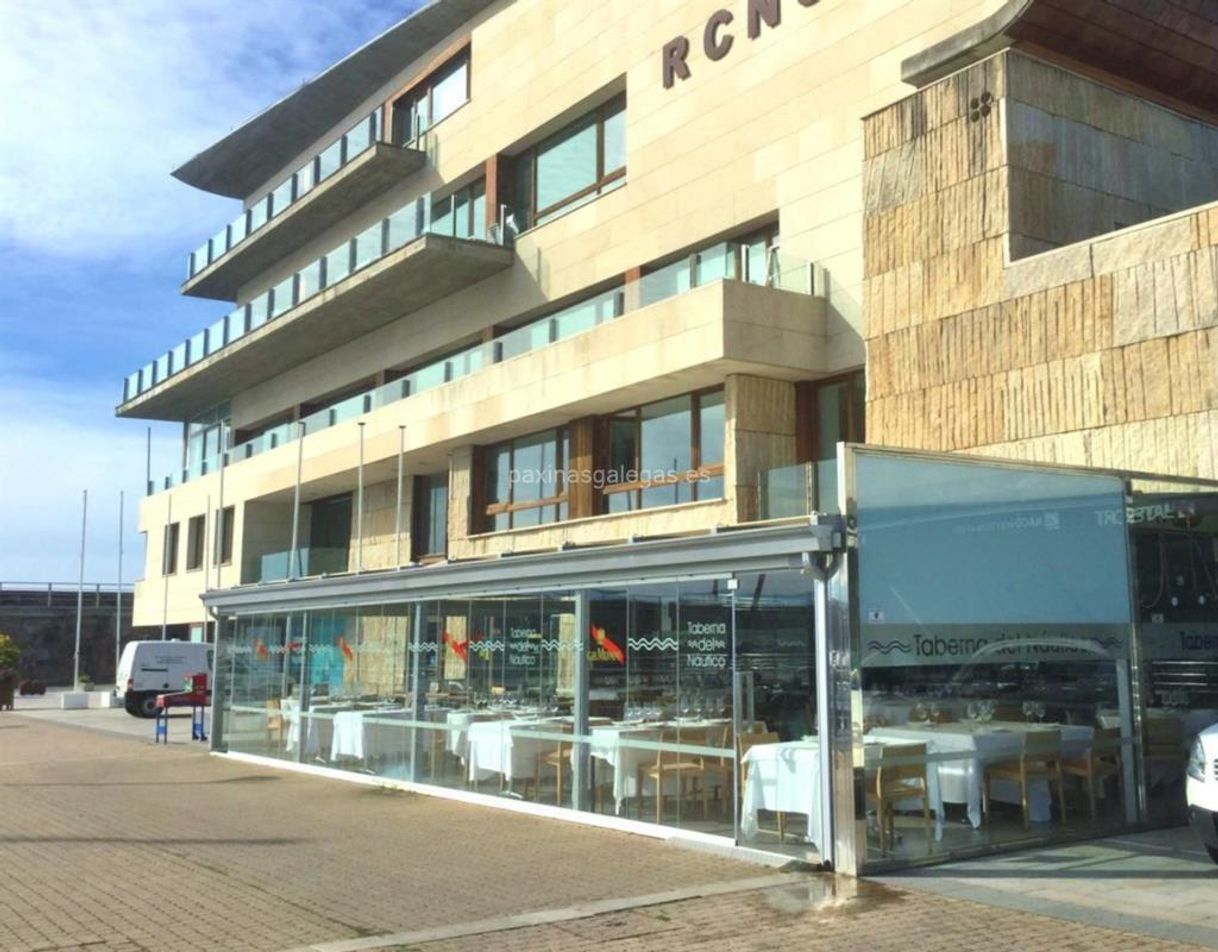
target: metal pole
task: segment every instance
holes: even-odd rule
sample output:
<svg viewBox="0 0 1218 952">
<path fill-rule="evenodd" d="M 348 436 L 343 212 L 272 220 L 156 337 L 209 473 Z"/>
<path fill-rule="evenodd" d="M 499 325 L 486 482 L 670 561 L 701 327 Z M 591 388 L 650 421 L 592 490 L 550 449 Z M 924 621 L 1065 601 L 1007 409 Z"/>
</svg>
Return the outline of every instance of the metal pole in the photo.
<svg viewBox="0 0 1218 952">
<path fill-rule="evenodd" d="M 403 517 L 404 469 L 404 445 L 405 425 L 399 425 L 399 443 L 397 467 L 397 487 L 395 525 L 395 565 L 400 568 L 402 564 L 401 551 L 401 543 L 403 528 L 402 521 Z"/>
<path fill-rule="evenodd" d="M 151 447 L 152 439 L 151 426 L 146 427 L 146 472 L 145 495 L 151 494 Z"/>
<path fill-rule="evenodd" d="M 299 548 L 299 520 L 301 500 L 301 486 L 303 459 L 303 444 L 306 427 L 305 422 L 299 421 L 297 438 L 298 449 L 293 502 L 291 545 L 289 556 L 288 576 L 291 581 L 298 577 L 300 571 Z"/>
<path fill-rule="evenodd" d="M 361 421 L 357 424 L 359 428 L 359 453 L 357 483 L 357 510 L 356 519 L 357 541 L 357 550 L 356 571 L 361 572 L 363 568 L 363 527 L 364 505 L 364 450 L 365 422 Z"/>
<path fill-rule="evenodd" d="M 210 591 L 210 564 L 207 551 L 209 547 L 208 543 L 211 535 L 209 531 L 213 522 L 211 506 L 211 496 L 207 493 L 205 505 L 203 533 L 202 546 L 203 550 L 202 554 L 204 574 L 204 591 Z M 209 640 L 208 635 L 208 611 L 205 604 L 202 609 L 202 642 L 206 644 Z"/>
<path fill-rule="evenodd" d="M 222 449 L 220 456 L 220 465 L 218 497 L 218 506 L 216 516 L 216 529 L 214 533 L 215 542 L 213 556 L 216 567 L 216 589 L 221 588 L 221 576 L 223 565 L 223 549 L 225 542 L 226 529 L 224 515 L 224 486 L 225 474 L 228 452 Z M 217 635 L 218 631 L 218 620 L 217 622 Z"/>
<path fill-rule="evenodd" d="M 87 517 L 87 504 L 88 494 L 87 489 L 83 491 L 81 538 L 76 613 L 74 659 L 74 672 L 72 690 L 76 690 L 79 684 L 81 636 L 82 626 L 84 573 Z"/>
<path fill-rule="evenodd" d="M 161 632 L 161 641 L 167 640 L 167 626 L 169 579 L 169 555 L 168 546 L 170 539 L 169 528 L 172 523 L 172 495 L 167 498 L 167 513 L 163 534 L 162 571 L 163 577 L 163 610 Z M 176 562 L 176 550 L 174 554 Z"/>
<path fill-rule="evenodd" d="M 118 562 L 115 619 L 115 677 L 117 686 L 117 674 L 121 651 L 122 594 L 122 583 L 123 575 L 122 570 L 123 548 L 124 510 L 124 491 L 120 491 L 118 531 Z"/>
</svg>

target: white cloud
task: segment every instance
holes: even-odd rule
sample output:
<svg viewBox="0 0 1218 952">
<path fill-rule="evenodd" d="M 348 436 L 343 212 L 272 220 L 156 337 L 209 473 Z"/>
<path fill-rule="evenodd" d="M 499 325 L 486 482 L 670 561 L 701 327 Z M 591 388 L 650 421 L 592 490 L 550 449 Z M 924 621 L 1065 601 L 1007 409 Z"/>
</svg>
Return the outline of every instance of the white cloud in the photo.
<svg viewBox="0 0 1218 952">
<path fill-rule="evenodd" d="M 4 50 L 0 58 L 0 239 L 50 255 L 106 259 L 138 254 L 141 241 L 186 233 L 207 235 L 238 211 L 234 202 L 204 195 L 169 178 L 171 169 L 392 22 L 410 4 L 403 0 L 254 0 L 4 0 Z"/>
</svg>

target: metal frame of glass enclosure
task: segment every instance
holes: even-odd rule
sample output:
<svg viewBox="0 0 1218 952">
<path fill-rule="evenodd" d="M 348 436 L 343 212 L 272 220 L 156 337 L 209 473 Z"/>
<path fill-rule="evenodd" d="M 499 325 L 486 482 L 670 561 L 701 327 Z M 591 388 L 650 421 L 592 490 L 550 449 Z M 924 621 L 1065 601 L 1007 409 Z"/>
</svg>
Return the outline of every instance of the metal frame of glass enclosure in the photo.
<svg viewBox="0 0 1218 952">
<path fill-rule="evenodd" d="M 1127 616 L 1102 622 L 1127 628 L 1127 658 L 1116 652 L 1116 676 L 1101 686 L 1116 696 L 1121 723 L 1123 814 L 1111 818 L 1116 830 L 1170 823 L 1173 817 L 1155 812 L 1156 795 L 1147 773 L 1154 731 L 1148 724 L 1165 710 L 1148 710 L 1153 693 L 1162 702 L 1165 689 L 1150 683 L 1139 617 L 1138 570 L 1129 525 L 1139 520 L 1188 518 L 1188 508 L 1155 502 L 1143 512 L 1133 508 L 1143 486 L 1178 495 L 1193 492 L 1202 503 L 1218 491 L 1218 481 L 1195 480 L 1080 467 L 1050 465 L 842 444 L 838 448 L 837 514 L 830 513 L 693 535 L 448 564 L 243 587 L 207 593 L 204 600 L 219 622 L 221 644 L 236 637 L 235 621 L 253 616 L 304 616 L 323 611 L 372 611 L 371 606 L 392 607 L 405 624 L 415 661 L 409 686 L 413 745 L 401 776 L 377 778 L 375 782 L 398 783 L 423 791 L 436 790 L 419 776 L 428 730 L 423 713 L 426 670 L 418 661 L 429 648 L 424 639 L 448 636 L 445 603 L 474 604 L 558 593 L 571 604 L 553 630 L 574 643 L 581 659 L 564 688 L 571 722 L 572 810 L 560 812 L 572 819 L 594 815 L 580 812 L 598 795 L 590 781 L 589 730 L 596 717 L 585 633 L 595 630 L 595 592 L 655 588 L 658 584 L 693 585 L 711 580 L 723 582 L 730 628 L 731 751 L 705 744 L 680 749 L 709 761 L 731 762 L 732 786 L 715 793 L 731 798 L 732 820 L 713 841 L 742 845 L 739 777 L 743 710 L 751 684 L 738 663 L 738 580 L 752 573 L 790 573 L 806 580 L 814 596 L 812 672 L 818 740 L 812 742 L 819 766 L 820 862 L 845 874 L 929 862 L 1056 839 L 1099 835 L 1099 827 L 1074 828 L 1045 828 L 1003 840 L 968 831 L 957 845 L 934 846 L 926 834 L 927 855 L 886 855 L 882 815 L 879 857 L 872 854 L 865 786 L 870 783 L 865 738 L 866 722 L 864 627 L 883 621 L 882 612 L 860 619 L 859 582 L 868 560 L 860 560 L 858 532 L 861 516 L 866 525 L 868 501 L 859 498 L 859 469 L 873 461 L 894 461 L 913 467 L 960 467 L 975 474 L 1034 480 L 1041 477 L 1056 486 L 1089 481 L 1114 489 L 1115 523 L 1105 526 L 1106 513 L 1093 519 L 1104 531 L 1096 540 L 1124 539 L 1122 552 L 1104 550 L 1103 571 L 1095 570 L 1111 607 L 1113 593 L 1127 592 Z M 226 699 L 233 686 L 217 652 L 214 750 L 227 752 Z M 644 831 L 638 822 L 602 814 L 590 821 Z M 509 806 L 555 816 L 555 806 L 512 800 Z M 449 789 L 447 794 L 503 805 L 504 798 Z M 657 819 L 663 810 L 664 778 L 654 781 Z M 707 838 L 691 828 L 666 830 L 664 835 Z M 638 742 L 644 752 L 663 749 L 665 740 Z M 1083 600 L 1072 606 L 1085 616 L 1096 607 Z M 944 545 L 927 522 L 927 544 Z M 1197 611 L 1207 620 L 1212 610 L 1202 596 Z M 304 686 L 314 675 L 301 668 L 294 673 Z M 563 745 L 563 733 L 538 735 Z M 641 779 L 636 792 L 640 814 L 644 797 Z M 1054 649 L 1073 660 L 1070 644 Z M 611 640 L 597 651 L 621 651 Z M 295 761 L 306 763 L 303 741 Z M 987 552 L 985 541 L 974 543 L 976 551 Z M 427 622 L 427 612 L 438 612 L 438 621 Z M 747 849 L 768 849 L 750 841 Z M 504 640 L 508 618 L 501 618 Z M 945 801 L 938 804 L 940 825 Z"/>
</svg>

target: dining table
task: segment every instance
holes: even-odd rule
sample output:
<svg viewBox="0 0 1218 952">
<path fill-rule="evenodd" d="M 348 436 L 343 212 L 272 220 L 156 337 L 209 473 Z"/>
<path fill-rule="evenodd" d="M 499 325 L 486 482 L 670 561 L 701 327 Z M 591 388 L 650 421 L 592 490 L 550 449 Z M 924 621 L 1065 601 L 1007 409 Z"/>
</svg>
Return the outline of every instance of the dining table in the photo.
<svg viewBox="0 0 1218 952">
<path fill-rule="evenodd" d="M 365 761 L 388 757 L 404 758 L 408 756 L 413 732 L 408 729 L 413 722 L 414 714 L 413 710 L 397 707 L 339 711 L 333 714 L 330 760 L 348 757 Z"/>
<path fill-rule="evenodd" d="M 312 704 L 303 714 L 296 698 L 283 698 L 280 703 L 280 712 L 288 727 L 285 740 L 285 751 L 289 753 L 300 753 L 303 733 L 303 751 L 306 756 L 319 756 L 323 750 L 329 751 L 332 743 L 332 729 L 334 714 L 351 709 L 350 703 L 324 703 Z"/>
<path fill-rule="evenodd" d="M 909 724 L 897 727 L 874 728 L 865 735 L 867 741 L 886 743 L 925 743 L 928 755 L 928 774 L 936 774 L 941 802 L 965 804 L 970 824 L 977 829 L 982 823 L 982 791 L 986 764 L 1019 758 L 1023 747 L 1023 734 L 1039 730 L 1060 730 L 1063 755 L 1069 757 L 1084 756 L 1089 750 L 1095 732 L 1091 726 L 1042 723 L 965 721 L 936 724 Z M 1047 780 L 1038 780 L 1029 785 L 1029 818 L 1034 822 L 1047 822 L 1051 816 L 1051 794 Z M 1017 782 L 998 780 L 992 784 L 992 800 L 1020 804 L 1020 792 Z"/>
<path fill-rule="evenodd" d="M 816 737 L 803 740 L 754 745 L 745 752 L 742 763 L 745 779 L 741 802 L 740 830 L 743 837 L 749 839 L 756 837 L 760 830 L 758 816 L 762 810 L 778 813 L 803 815 L 806 820 L 804 840 L 821 847 L 823 834 L 821 783 L 820 746 Z"/>
<path fill-rule="evenodd" d="M 665 730 L 680 729 L 702 730 L 722 727 L 730 723 L 728 719 L 691 720 L 685 721 L 647 722 L 612 722 L 590 725 L 589 753 L 591 758 L 612 770 L 612 791 L 616 813 L 620 815 L 626 802 L 639 795 L 638 784 L 639 769 L 656 762 L 657 750 L 655 746 L 660 740 Z M 674 777 L 665 782 L 665 796 L 679 793 L 679 781 Z M 732 750 L 722 750 L 721 755 L 731 758 Z"/>
<path fill-rule="evenodd" d="M 557 749 L 559 744 L 572 738 L 562 731 L 564 718 L 502 719 L 472 721 L 467 725 L 464 757 L 470 782 L 478 782 L 497 774 L 510 786 L 514 780 L 528 780 L 536 777 L 538 758 Z"/>
</svg>

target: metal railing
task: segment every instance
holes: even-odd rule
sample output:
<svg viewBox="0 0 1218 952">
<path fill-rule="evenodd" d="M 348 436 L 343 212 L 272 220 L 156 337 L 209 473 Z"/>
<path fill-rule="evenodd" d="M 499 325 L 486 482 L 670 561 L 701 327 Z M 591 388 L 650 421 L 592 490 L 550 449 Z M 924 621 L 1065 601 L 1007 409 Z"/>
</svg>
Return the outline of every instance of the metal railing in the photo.
<svg viewBox="0 0 1218 952">
<path fill-rule="evenodd" d="M 445 356 L 381 386 L 346 397 L 298 421 L 282 423 L 224 452 L 206 459 L 191 461 L 187 466 L 147 485 L 148 494 L 167 489 L 246 459 L 330 427 L 423 392 L 470 375 L 486 367 L 517 357 L 592 329 L 624 315 L 718 281 L 740 281 L 814 296 L 825 287 L 824 273 L 812 263 L 770 250 L 762 261 L 748 267 L 748 246 L 722 241 L 641 276 L 639 280 L 597 294 L 561 310 L 508 331 L 491 340 Z"/>
<path fill-rule="evenodd" d="M 124 584 L 92 582 L 80 586 L 75 582 L 39 582 L 5 581 L 0 583 L 0 604 L 6 605 L 54 607 L 60 605 L 75 605 L 78 593 L 82 592 L 86 603 L 92 607 L 112 607 L 116 595 L 121 595 L 122 602 L 129 602 L 133 592 L 133 585 L 129 583 Z"/>
</svg>

